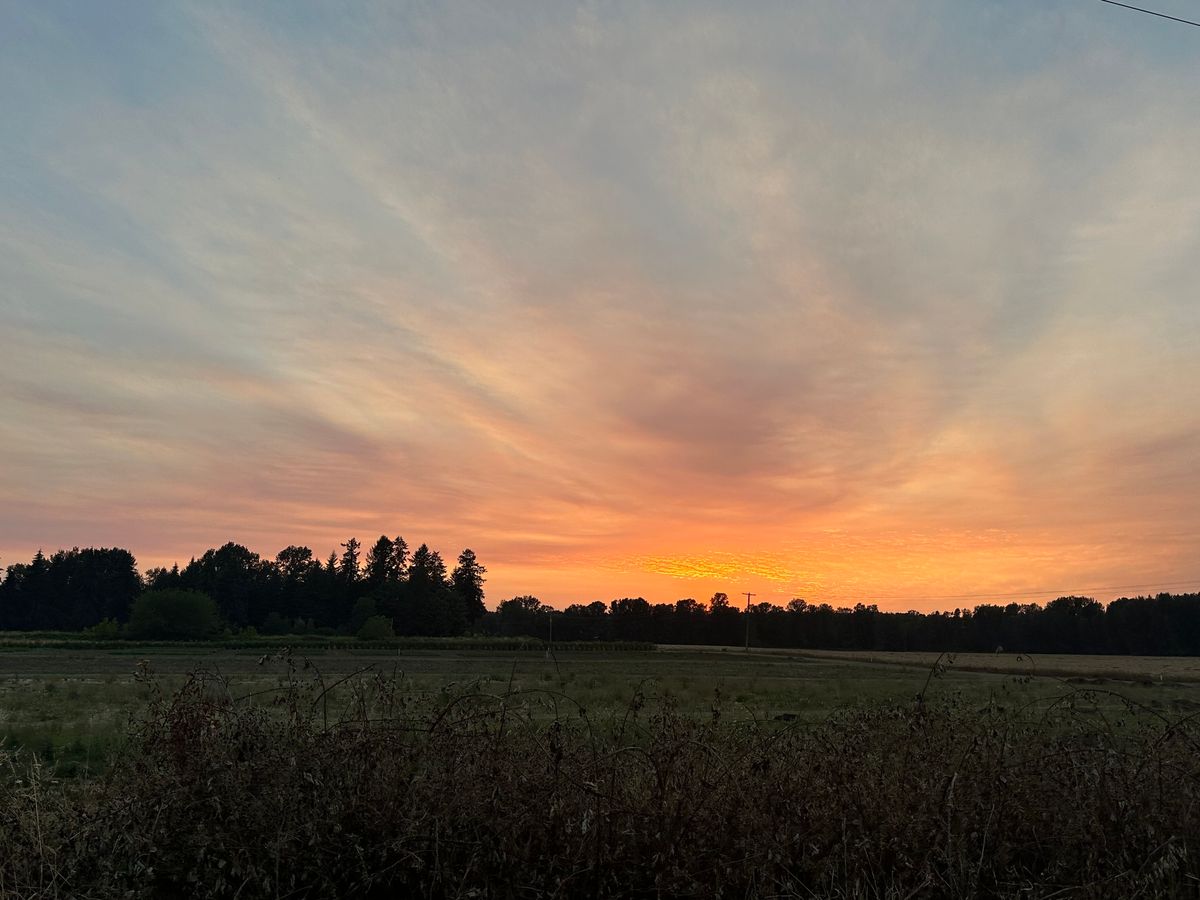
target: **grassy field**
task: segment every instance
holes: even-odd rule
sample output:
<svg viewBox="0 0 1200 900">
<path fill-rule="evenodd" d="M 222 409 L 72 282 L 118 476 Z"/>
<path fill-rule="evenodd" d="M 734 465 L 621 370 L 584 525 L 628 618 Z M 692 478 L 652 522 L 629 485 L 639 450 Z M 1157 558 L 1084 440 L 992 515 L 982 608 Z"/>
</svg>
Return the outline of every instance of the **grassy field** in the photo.
<svg viewBox="0 0 1200 900">
<path fill-rule="evenodd" d="M 818 721 L 836 709 L 912 700 L 924 689 L 930 699 L 956 697 L 972 705 L 998 704 L 1015 707 L 1086 689 L 1099 709 L 1123 705 L 1117 693 L 1151 712 L 1178 716 L 1200 709 L 1200 663 L 1190 659 L 1049 656 L 1037 658 L 962 653 L 931 678 L 936 654 L 799 652 L 700 648 L 663 648 L 654 652 L 564 652 L 550 658 L 538 651 L 427 650 L 307 650 L 292 657 L 293 666 L 331 682 L 362 669 L 401 675 L 408 690 L 428 694 L 478 683 L 491 690 L 525 690 L 565 696 L 591 710 L 623 709 L 638 691 L 651 700 L 669 699 L 684 713 L 706 713 L 718 699 L 726 716 L 785 721 Z M 29 748 L 64 777 L 94 774 L 119 750 L 131 718 L 147 705 L 151 687 L 134 673 L 144 666 L 165 691 L 178 687 L 189 672 L 201 667 L 224 675 L 233 695 L 255 695 L 249 702 L 260 702 L 286 680 L 289 665 L 271 650 L 158 648 L 70 649 L 0 649 L 0 738 L 11 748 Z"/>
<path fill-rule="evenodd" d="M 1200 657 L 1172 657 L 1057 654 L 953 653 L 952 667 L 959 671 L 1062 678 L 1077 683 L 1077 679 L 1086 679 L 1086 683 L 1118 682 L 1200 683 Z M 837 651 L 807 650 L 802 653 L 808 658 L 928 668 L 938 660 L 940 654 L 929 652 L 865 651 Z M 760 650 L 755 652 L 794 655 L 799 651 L 787 650 Z"/>
<path fill-rule="evenodd" d="M 1106 660 L 1053 677 L 1045 660 L 985 660 L 1010 672 L 968 671 L 922 655 L 867 660 L 853 655 L 704 649 L 546 653 L 537 650 L 315 649 L 289 656 L 228 648 L 28 648 L 0 652 L 0 732 L 7 744 L 0 781 L 0 896 L 40 897 L 463 897 L 506 896 L 829 898 L 1194 896 L 1200 881 L 1195 813 L 1200 797 L 1200 683 L 1168 677 L 1161 660 Z"/>
</svg>

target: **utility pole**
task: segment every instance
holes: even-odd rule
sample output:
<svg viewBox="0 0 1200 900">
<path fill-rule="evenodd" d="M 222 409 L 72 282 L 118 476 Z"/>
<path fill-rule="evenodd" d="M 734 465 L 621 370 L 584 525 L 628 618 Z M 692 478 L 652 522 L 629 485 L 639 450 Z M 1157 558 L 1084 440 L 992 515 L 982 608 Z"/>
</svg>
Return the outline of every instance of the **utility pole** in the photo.
<svg viewBox="0 0 1200 900">
<path fill-rule="evenodd" d="M 546 658 L 553 661 L 557 672 L 561 674 L 554 649 L 553 644 L 553 623 L 554 609 L 548 610 L 549 628 L 549 639 L 546 651 Z"/>
<path fill-rule="evenodd" d="M 750 627 L 750 599 L 757 594 L 750 592 L 743 592 L 746 597 L 745 630 L 745 652 L 749 653 Z"/>
</svg>

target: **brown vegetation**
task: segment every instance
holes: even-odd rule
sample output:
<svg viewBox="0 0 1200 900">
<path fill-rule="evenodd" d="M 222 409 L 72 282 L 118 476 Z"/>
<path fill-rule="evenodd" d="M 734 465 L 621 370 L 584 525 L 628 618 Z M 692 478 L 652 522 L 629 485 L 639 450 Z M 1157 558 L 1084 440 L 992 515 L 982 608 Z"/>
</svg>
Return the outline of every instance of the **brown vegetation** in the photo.
<svg viewBox="0 0 1200 900">
<path fill-rule="evenodd" d="M 294 665 L 283 688 L 237 698 L 221 676 L 198 672 L 177 693 L 156 692 L 120 764 L 104 780 L 62 785 L 14 757 L 0 792 L 0 896 L 393 897 L 658 897 L 1151 896 L 1193 893 L 1200 840 L 1200 735 L 1192 718 L 1172 720 L 1131 704 L 1118 716 L 1097 714 L 1094 691 L 1069 691 L 1055 700 L 1017 709 L 913 703 L 842 712 L 818 723 L 729 720 L 717 695 L 707 716 L 684 715 L 667 701 L 649 705 L 640 694 L 621 711 L 588 711 L 554 690 L 487 690 L 479 683 L 418 695 L 399 679 L 362 673 L 337 685 Z"/>
</svg>

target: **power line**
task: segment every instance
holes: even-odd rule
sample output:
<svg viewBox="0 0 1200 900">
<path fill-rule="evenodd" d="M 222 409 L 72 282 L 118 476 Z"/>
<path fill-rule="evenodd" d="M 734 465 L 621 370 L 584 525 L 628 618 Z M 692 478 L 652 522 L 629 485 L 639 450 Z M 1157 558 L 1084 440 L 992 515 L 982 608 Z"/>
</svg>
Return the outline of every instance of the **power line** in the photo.
<svg viewBox="0 0 1200 900">
<path fill-rule="evenodd" d="M 1101 0 L 1101 2 L 1169 20 L 1198 27 L 1200 27 L 1200 22 L 1193 21 L 1151 10 L 1134 6 L 1114 0 Z"/>
</svg>

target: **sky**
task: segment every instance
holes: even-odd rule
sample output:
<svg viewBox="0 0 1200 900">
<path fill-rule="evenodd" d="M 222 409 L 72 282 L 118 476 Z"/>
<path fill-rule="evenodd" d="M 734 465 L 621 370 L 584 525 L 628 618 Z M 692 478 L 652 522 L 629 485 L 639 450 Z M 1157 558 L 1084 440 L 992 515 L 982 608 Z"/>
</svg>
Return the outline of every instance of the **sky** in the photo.
<svg viewBox="0 0 1200 900">
<path fill-rule="evenodd" d="M 732 3 L 19 3 L 0 1 L 0 564 L 28 560 L 38 548 L 123 545 L 144 567 L 186 560 L 232 539 L 270 557 L 289 543 L 326 555 L 346 538 L 401 534 L 453 558 L 470 546 L 488 568 L 488 602 L 530 593 L 556 606 L 633 595 L 660 602 L 714 593 L 923 610 L 1083 593 L 1098 597 L 1200 585 L 1200 30 L 1089 0 L 826 0 Z M 1154 9 L 1187 17 L 1193 2 L 1156 0 Z"/>
</svg>

